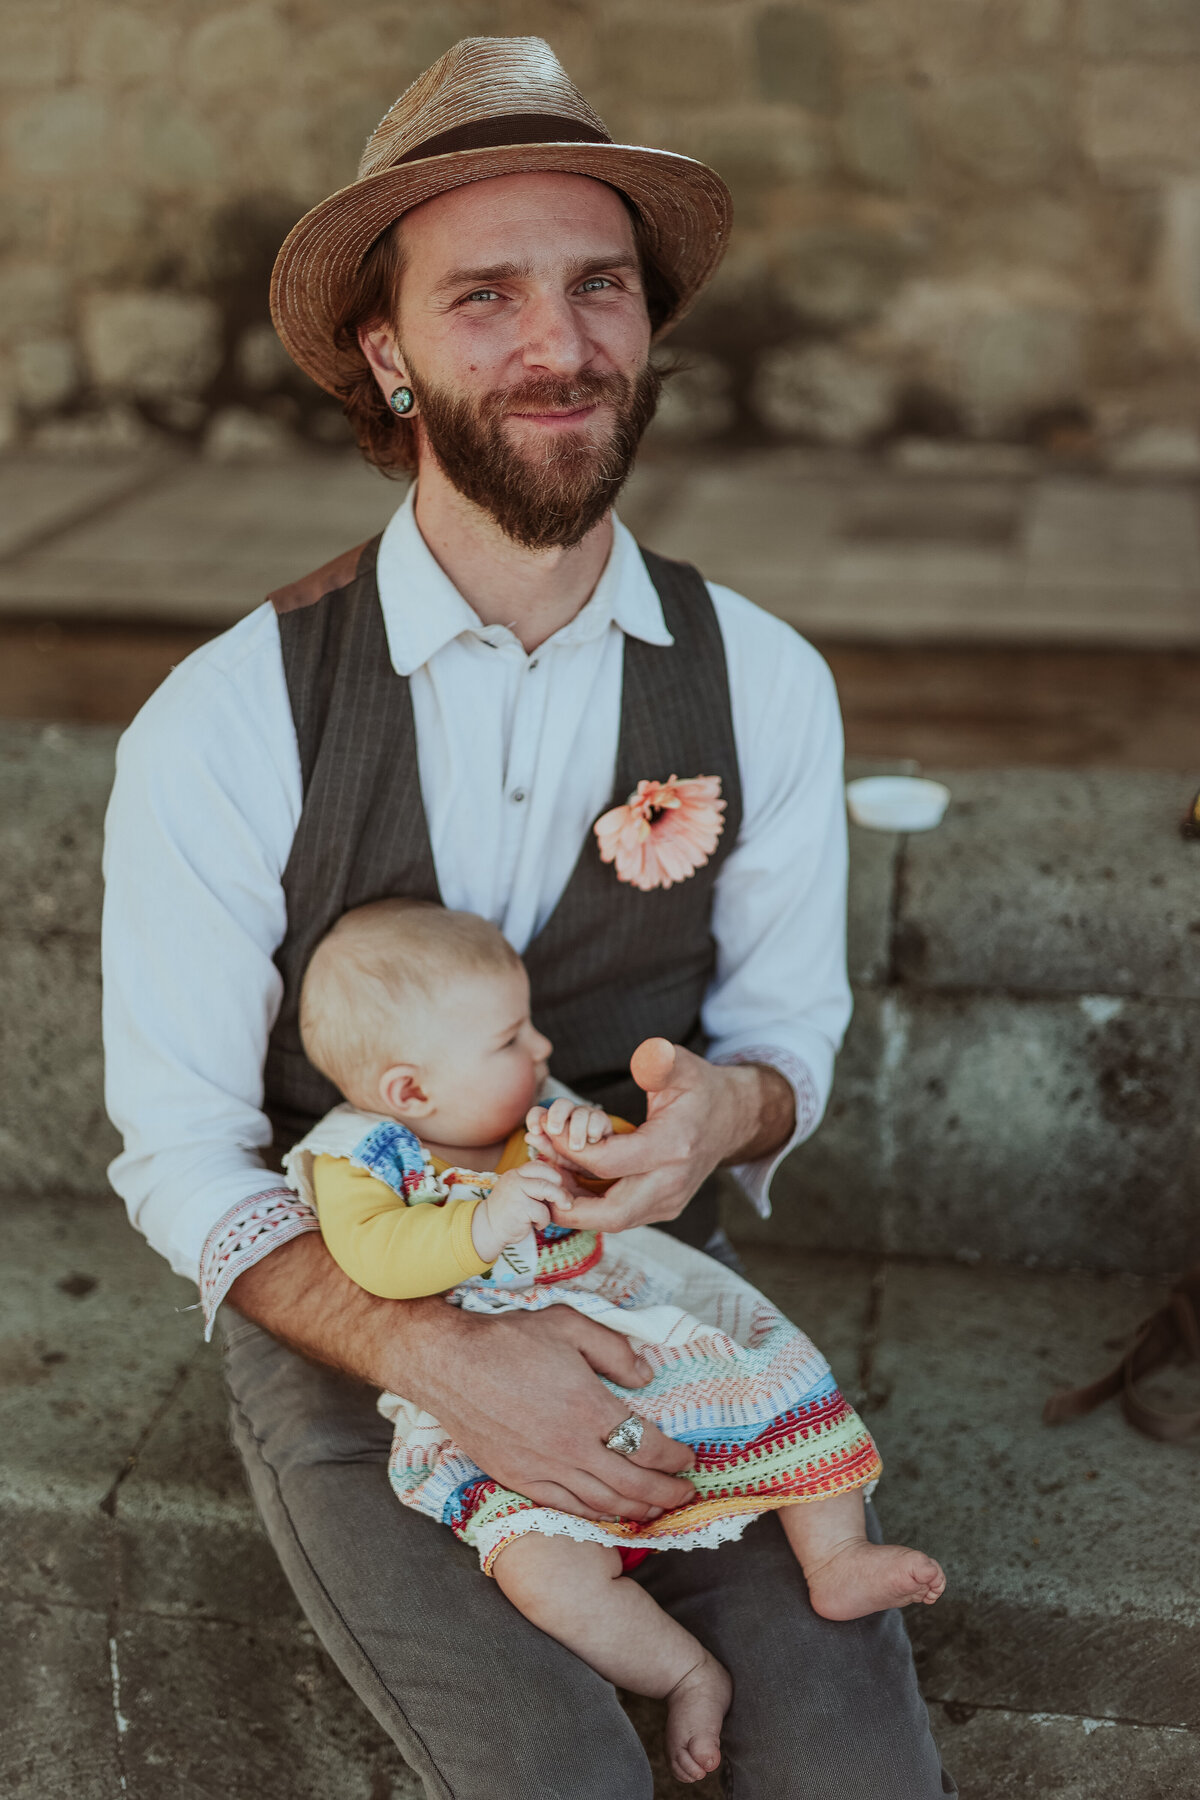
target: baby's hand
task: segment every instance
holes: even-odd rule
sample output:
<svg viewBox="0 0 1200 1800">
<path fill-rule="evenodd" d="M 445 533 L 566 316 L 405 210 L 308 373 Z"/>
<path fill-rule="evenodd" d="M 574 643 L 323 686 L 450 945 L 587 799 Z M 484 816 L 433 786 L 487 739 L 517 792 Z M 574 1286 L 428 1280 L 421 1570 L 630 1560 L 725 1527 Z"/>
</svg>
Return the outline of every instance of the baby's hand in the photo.
<svg viewBox="0 0 1200 1800">
<path fill-rule="evenodd" d="M 612 1122 L 603 1109 L 558 1098 L 547 1108 L 534 1106 L 527 1116 L 526 1141 L 540 1158 L 551 1164 L 565 1169 L 578 1168 L 570 1153 L 582 1151 L 613 1134 Z"/>
<path fill-rule="evenodd" d="M 553 1209 L 569 1211 L 568 1182 L 558 1168 L 532 1163 L 503 1174 L 485 1199 L 475 1208 L 471 1223 L 472 1243 L 481 1261 L 490 1264 L 495 1262 L 504 1246 L 521 1242 L 531 1228 L 543 1227 L 553 1222 Z"/>
</svg>

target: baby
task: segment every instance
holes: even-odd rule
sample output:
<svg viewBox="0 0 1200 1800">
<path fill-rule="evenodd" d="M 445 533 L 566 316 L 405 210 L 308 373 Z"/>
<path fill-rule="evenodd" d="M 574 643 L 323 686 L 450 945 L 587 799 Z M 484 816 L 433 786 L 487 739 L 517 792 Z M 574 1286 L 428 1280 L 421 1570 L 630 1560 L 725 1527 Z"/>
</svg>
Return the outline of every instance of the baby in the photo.
<svg viewBox="0 0 1200 1800">
<path fill-rule="evenodd" d="M 301 1027 L 307 1056 L 347 1097 L 284 1159 L 289 1181 L 315 1205 L 328 1249 L 348 1276 L 375 1295 L 400 1298 L 439 1294 L 478 1312 L 567 1304 L 630 1338 L 654 1377 L 643 1389 L 611 1388 L 616 1448 L 634 1449 L 645 1419 L 692 1449 L 695 1500 L 642 1523 L 585 1519 L 498 1487 L 418 1406 L 392 1394 L 379 1402 L 396 1427 L 388 1474 L 401 1501 L 451 1526 L 522 1613 L 621 1688 L 667 1700 L 669 1758 L 680 1781 L 697 1781 L 719 1765 L 721 1725 L 733 1692 L 728 1672 L 626 1572 L 651 1551 L 703 1549 L 737 1537 L 758 1515 L 777 1509 L 819 1615 L 840 1621 L 939 1596 L 946 1582 L 937 1562 L 917 1551 L 867 1541 L 863 1503 L 881 1468 L 873 1442 L 811 1342 L 748 1283 L 712 1259 L 647 1226 L 607 1235 L 571 1228 L 572 1204 L 589 1186 L 573 1157 L 624 1126 L 549 1081 L 550 1042 L 532 1025 L 526 971 L 499 931 L 482 919 L 418 901 L 385 900 L 348 912 L 316 949 L 302 986 Z M 637 1053 L 644 1060 L 671 1049 L 654 1039 Z"/>
</svg>

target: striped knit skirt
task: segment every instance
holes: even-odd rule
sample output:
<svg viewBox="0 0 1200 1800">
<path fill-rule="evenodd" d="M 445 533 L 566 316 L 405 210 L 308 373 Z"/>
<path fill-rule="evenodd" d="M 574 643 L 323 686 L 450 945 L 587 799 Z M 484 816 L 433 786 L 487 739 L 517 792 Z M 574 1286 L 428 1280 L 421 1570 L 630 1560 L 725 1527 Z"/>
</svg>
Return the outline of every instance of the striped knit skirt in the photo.
<svg viewBox="0 0 1200 1800">
<path fill-rule="evenodd" d="M 874 1485 L 882 1466 L 872 1438 L 836 1386 L 826 1360 L 809 1339 L 757 1290 L 722 1264 L 649 1226 L 606 1236 L 552 1227 L 538 1235 L 538 1268 L 533 1285 L 519 1289 L 495 1287 L 485 1276 L 462 1284 L 448 1298 L 472 1311 L 499 1312 L 567 1305 L 628 1337 L 654 1373 L 650 1384 L 634 1390 L 607 1384 L 624 1406 L 693 1450 L 696 1499 L 648 1523 L 590 1521 L 537 1503 L 498 1485 L 466 1456 L 432 1416 L 392 1393 L 381 1396 L 380 1409 L 395 1425 L 388 1475 L 401 1502 L 446 1524 L 478 1552 L 486 1573 L 508 1541 L 530 1532 L 614 1545 L 627 1552 L 707 1548 L 738 1537 L 753 1519 L 768 1511 Z"/>
</svg>

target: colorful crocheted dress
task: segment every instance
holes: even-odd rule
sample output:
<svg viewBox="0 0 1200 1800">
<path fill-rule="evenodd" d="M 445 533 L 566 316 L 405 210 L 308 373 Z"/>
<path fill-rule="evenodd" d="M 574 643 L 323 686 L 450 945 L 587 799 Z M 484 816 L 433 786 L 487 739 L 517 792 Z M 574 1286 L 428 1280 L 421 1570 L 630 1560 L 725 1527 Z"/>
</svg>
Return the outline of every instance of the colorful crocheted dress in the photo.
<svg viewBox="0 0 1200 1800">
<path fill-rule="evenodd" d="M 649 1385 L 631 1391 L 606 1382 L 623 1404 L 693 1450 L 696 1500 L 649 1523 L 590 1521 L 537 1503 L 496 1483 L 465 1454 L 432 1416 L 401 1396 L 382 1394 L 379 1408 L 395 1425 L 388 1477 L 401 1502 L 449 1526 L 479 1554 L 486 1573 L 505 1544 L 530 1531 L 616 1545 L 627 1550 L 697 1549 L 734 1539 L 763 1512 L 874 1485 L 882 1464 L 871 1436 L 839 1390 L 822 1353 L 769 1300 L 726 1266 L 649 1226 L 607 1235 L 552 1226 L 532 1234 L 487 1275 L 463 1281 L 446 1298 L 471 1311 L 494 1313 L 567 1305 L 630 1338 L 654 1373 Z M 334 1110 L 284 1159 L 288 1180 L 311 1200 L 311 1165 L 317 1155 L 344 1156 L 382 1181 L 409 1204 L 451 1205 L 484 1195 L 503 1172 L 530 1157 L 522 1132 L 513 1133 L 495 1173 L 449 1168 L 431 1159 L 414 1135 L 396 1122 L 343 1106 Z"/>
</svg>

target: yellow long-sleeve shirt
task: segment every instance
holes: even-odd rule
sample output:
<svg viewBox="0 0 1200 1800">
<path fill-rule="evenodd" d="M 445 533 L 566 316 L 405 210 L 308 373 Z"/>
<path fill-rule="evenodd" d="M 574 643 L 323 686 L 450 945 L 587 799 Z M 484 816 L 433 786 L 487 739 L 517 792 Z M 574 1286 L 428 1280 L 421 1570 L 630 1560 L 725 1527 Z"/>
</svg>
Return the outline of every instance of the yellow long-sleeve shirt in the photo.
<svg viewBox="0 0 1200 1800">
<path fill-rule="evenodd" d="M 411 1205 L 386 1184 L 343 1157 L 320 1154 L 313 1159 L 311 1180 L 323 1239 L 335 1261 L 356 1284 L 378 1297 L 400 1299 L 423 1297 L 449 1291 L 469 1277 L 485 1274 L 493 1265 L 480 1260 L 472 1242 L 471 1223 L 480 1198 Z M 493 1175 L 480 1176 L 480 1184 L 490 1186 L 495 1178 L 530 1159 L 523 1126 L 509 1137 Z M 610 1184 L 582 1179 L 580 1184 L 600 1193 Z M 613 1119 L 614 1130 L 621 1134 L 634 1129 L 623 1120 Z M 434 1173 L 443 1176 L 450 1166 L 432 1157 Z"/>
<path fill-rule="evenodd" d="M 322 1234 L 331 1255 L 348 1276 L 367 1291 L 379 1297 L 401 1299 L 427 1296 L 449 1291 L 464 1279 L 485 1273 L 492 1265 L 479 1259 L 471 1238 L 471 1222 L 481 1199 L 459 1200 L 440 1205 L 427 1202 L 412 1206 L 385 1183 L 345 1159 L 321 1154 L 313 1160 L 312 1181 Z M 530 1158 L 523 1128 L 511 1134 L 495 1171 L 496 1177 Z M 432 1158 L 435 1174 L 443 1175 L 449 1165 Z"/>
</svg>

